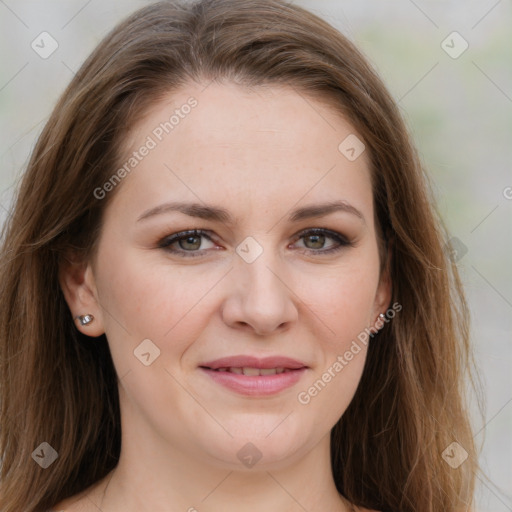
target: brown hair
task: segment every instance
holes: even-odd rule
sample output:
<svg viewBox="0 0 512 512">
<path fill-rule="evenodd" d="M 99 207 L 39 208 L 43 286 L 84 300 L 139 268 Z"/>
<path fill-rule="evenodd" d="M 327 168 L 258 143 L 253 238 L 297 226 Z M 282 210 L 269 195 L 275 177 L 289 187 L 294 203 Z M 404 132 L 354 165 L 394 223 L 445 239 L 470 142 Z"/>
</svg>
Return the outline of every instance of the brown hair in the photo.
<svg viewBox="0 0 512 512">
<path fill-rule="evenodd" d="M 72 251 L 86 260 L 94 252 L 104 211 L 115 192 L 99 201 L 92 192 L 107 181 L 121 161 L 122 134 L 159 99 L 191 81 L 228 80 L 247 86 L 270 84 L 293 86 L 298 92 L 330 102 L 349 120 L 364 140 L 370 156 L 376 220 L 390 250 L 389 269 L 393 286 L 393 299 L 404 308 L 379 334 L 379 343 L 369 343 L 366 366 L 353 401 L 331 432 L 332 468 L 338 491 L 354 504 L 387 512 L 451 512 L 470 509 L 478 464 L 468 414 L 465 384 L 475 382 L 468 330 L 468 311 L 456 266 L 444 249 L 445 230 L 432 204 L 430 188 L 395 103 L 363 56 L 345 37 L 327 23 L 302 8 L 277 0 L 206 0 L 192 3 L 162 2 L 138 10 L 107 35 L 82 66 L 61 97 L 38 140 L 16 196 L 14 209 L 3 230 L 0 278 L 1 434 L 0 509 L 4 512 L 41 511 L 101 480 L 118 462 L 121 438 L 117 377 L 104 334 L 93 343 L 76 329 L 59 285 L 58 274 L 64 257 Z M 33 462 L 31 453 L 45 440 L 60 454 L 47 470 Z M 440 455 L 455 440 L 470 454 L 467 460 L 455 470 Z"/>
</svg>

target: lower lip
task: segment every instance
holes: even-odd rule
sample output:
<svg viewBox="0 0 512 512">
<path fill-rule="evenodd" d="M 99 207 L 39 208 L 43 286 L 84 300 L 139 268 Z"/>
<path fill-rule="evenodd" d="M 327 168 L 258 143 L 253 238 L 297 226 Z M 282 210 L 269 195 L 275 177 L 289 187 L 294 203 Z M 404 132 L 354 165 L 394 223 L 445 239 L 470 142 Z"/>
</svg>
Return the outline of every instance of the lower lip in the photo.
<svg viewBox="0 0 512 512">
<path fill-rule="evenodd" d="M 298 382 L 307 368 L 302 368 L 278 374 L 271 375 L 249 376 L 223 371 L 223 372 L 200 367 L 200 369 L 210 376 L 216 382 L 240 394 L 248 396 L 267 396 L 276 394 L 292 386 Z"/>
</svg>

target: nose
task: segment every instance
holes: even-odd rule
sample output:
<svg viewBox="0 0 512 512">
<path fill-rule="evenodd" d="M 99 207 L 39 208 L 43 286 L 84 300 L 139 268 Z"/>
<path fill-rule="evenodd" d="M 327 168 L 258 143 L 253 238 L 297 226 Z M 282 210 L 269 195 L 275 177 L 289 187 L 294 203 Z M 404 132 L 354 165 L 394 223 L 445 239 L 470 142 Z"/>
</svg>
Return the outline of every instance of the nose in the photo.
<svg viewBox="0 0 512 512">
<path fill-rule="evenodd" d="M 234 269 L 229 273 L 230 285 L 222 310 L 223 321 L 232 328 L 250 331 L 261 336 L 268 335 L 288 329 L 298 319 L 297 298 L 292 289 L 289 277 L 285 271 L 284 264 L 267 249 L 254 261 L 249 263 L 235 254 Z"/>
</svg>

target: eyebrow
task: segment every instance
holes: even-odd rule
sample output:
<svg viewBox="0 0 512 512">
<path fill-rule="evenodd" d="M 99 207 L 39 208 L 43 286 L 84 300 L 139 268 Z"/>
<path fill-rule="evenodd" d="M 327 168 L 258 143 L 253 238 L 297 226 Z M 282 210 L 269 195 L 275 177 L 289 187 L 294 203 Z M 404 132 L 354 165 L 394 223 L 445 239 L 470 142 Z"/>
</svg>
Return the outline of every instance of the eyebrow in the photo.
<svg viewBox="0 0 512 512">
<path fill-rule="evenodd" d="M 234 219 L 230 213 L 223 208 L 197 203 L 175 202 L 169 202 L 150 209 L 141 214 L 137 220 L 139 222 L 154 216 L 175 211 L 177 211 L 189 216 L 215 221 L 226 224 L 234 224 Z M 345 201 L 334 201 L 329 203 L 310 205 L 293 210 L 288 217 L 289 221 L 294 222 L 306 219 L 324 216 L 339 211 L 351 214 L 366 222 L 363 214 L 356 208 Z"/>
</svg>

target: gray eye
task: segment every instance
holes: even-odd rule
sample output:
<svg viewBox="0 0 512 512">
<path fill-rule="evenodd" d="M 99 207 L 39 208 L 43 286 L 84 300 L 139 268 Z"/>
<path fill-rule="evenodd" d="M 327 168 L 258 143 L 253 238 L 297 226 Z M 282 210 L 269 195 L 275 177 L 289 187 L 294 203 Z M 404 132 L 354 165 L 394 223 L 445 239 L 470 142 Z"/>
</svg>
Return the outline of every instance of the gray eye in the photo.
<svg viewBox="0 0 512 512">
<path fill-rule="evenodd" d="M 178 242 L 180 247 L 185 250 L 189 249 L 190 250 L 196 250 L 200 248 L 202 240 L 202 236 L 198 235 L 191 235 L 186 237 L 179 240 Z"/>
<path fill-rule="evenodd" d="M 324 246 L 326 237 L 324 236 L 326 235 L 318 234 L 310 234 L 312 235 L 307 235 L 303 237 L 306 247 L 313 249 L 320 249 Z M 308 244 L 307 241 L 311 241 L 311 244 Z"/>
</svg>

